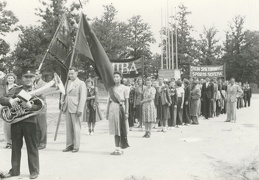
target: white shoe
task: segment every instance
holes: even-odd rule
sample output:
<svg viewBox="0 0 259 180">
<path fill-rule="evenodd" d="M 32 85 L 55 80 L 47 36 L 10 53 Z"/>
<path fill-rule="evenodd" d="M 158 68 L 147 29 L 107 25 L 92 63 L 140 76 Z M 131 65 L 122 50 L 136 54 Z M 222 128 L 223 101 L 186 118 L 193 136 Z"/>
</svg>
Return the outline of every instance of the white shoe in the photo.
<svg viewBox="0 0 259 180">
<path fill-rule="evenodd" d="M 94 135 L 94 134 L 93 130 L 90 134 L 90 135 Z"/>
</svg>

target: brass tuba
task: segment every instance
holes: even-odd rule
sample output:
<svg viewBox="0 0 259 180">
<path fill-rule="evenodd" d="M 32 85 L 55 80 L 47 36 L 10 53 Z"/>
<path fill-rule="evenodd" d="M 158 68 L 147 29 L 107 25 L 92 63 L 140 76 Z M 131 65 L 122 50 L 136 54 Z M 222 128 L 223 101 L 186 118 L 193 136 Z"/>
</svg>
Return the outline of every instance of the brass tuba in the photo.
<svg viewBox="0 0 259 180">
<path fill-rule="evenodd" d="M 46 84 L 42 87 L 38 89 L 28 92 L 21 90 L 17 96 L 20 100 L 19 105 L 19 107 L 15 109 L 11 107 L 5 106 L 3 106 L 0 110 L 0 114 L 3 120 L 8 123 L 15 123 L 23 120 L 29 117 L 34 116 L 38 114 L 44 110 L 45 106 L 45 104 L 43 100 L 38 97 L 40 96 L 44 96 L 55 93 L 60 93 L 65 94 L 65 90 L 64 86 L 59 77 L 55 72 L 54 74 L 54 79 Z M 32 104 L 36 104 L 41 106 L 39 110 L 36 111 L 27 109 L 26 108 L 22 106 L 22 101 L 28 102 L 29 100 Z"/>
</svg>

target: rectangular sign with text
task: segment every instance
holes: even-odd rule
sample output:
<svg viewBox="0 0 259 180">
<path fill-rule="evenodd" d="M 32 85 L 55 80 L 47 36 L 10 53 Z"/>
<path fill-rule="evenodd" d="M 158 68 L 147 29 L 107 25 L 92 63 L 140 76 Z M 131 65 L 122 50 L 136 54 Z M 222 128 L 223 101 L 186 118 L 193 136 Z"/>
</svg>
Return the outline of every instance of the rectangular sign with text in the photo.
<svg viewBox="0 0 259 180">
<path fill-rule="evenodd" d="M 198 78 L 203 78 L 207 77 L 212 78 L 225 78 L 225 67 L 224 65 L 212 66 L 194 66 L 190 65 L 190 77 L 195 78 L 195 77 Z"/>
<path fill-rule="evenodd" d="M 122 72 L 123 76 L 123 77 L 128 78 L 134 78 L 138 77 L 142 75 L 143 67 L 142 58 L 137 58 L 139 59 L 123 60 L 111 60 L 114 71 L 118 71 Z"/>
</svg>

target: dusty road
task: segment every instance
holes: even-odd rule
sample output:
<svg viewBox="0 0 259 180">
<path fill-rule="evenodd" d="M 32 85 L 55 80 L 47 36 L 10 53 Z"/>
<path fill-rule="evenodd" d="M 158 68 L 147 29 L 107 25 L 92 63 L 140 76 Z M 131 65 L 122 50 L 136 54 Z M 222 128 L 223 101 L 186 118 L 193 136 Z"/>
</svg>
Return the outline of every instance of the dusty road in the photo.
<svg viewBox="0 0 259 180">
<path fill-rule="evenodd" d="M 54 133 L 56 125 L 56 120 L 58 115 L 57 100 L 50 97 L 48 100 L 48 144 L 46 149 L 40 151 L 40 175 L 38 179 L 46 180 L 73 179 L 102 180 L 167 180 L 226 180 L 259 179 L 259 95 L 254 95 L 251 107 L 242 109 L 237 111 L 237 124 L 225 123 L 226 115 L 221 115 L 220 117 L 209 120 L 200 119 L 200 126 L 189 126 L 171 130 L 166 133 L 161 133 L 154 129 L 150 139 L 146 139 L 142 138 L 143 133 L 135 129 L 129 133 L 129 142 L 131 147 L 126 150 L 124 155 L 119 157 L 109 155 L 114 149 L 113 137 L 108 135 L 108 122 L 104 120 L 97 123 L 96 132 L 93 136 L 87 136 L 87 125 L 82 122 L 81 143 L 81 147 L 79 153 L 63 153 L 62 151 L 65 147 L 65 133 L 64 118 L 63 116 L 57 141 L 53 141 Z M 7 171 L 11 167 L 10 162 L 11 151 L 3 148 L 6 142 L 0 142 L 0 171 Z M 28 169 L 26 147 L 24 147 L 22 153 L 21 176 L 10 179 L 29 179 L 29 173 Z M 4 138 L 1 124 L 0 139 Z"/>
</svg>

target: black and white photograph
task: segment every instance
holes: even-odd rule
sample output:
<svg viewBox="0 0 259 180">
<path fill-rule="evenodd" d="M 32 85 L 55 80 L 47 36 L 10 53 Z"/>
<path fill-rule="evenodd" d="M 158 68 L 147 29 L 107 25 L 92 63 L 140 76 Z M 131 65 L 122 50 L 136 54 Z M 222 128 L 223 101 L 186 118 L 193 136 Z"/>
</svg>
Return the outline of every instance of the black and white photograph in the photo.
<svg viewBox="0 0 259 180">
<path fill-rule="evenodd" d="M 51 180 L 259 180 L 259 0 L 0 0 L 0 180 L 25 180 L 30 179 Z"/>
</svg>

